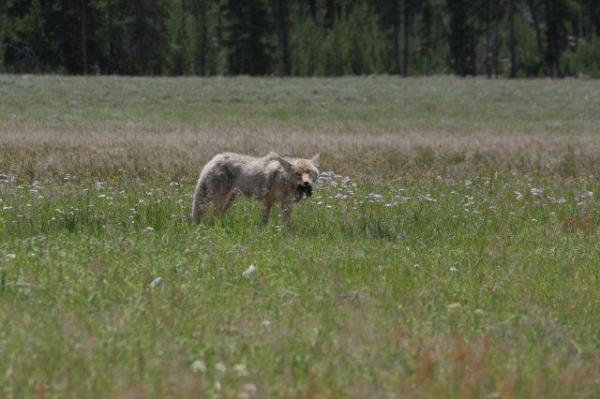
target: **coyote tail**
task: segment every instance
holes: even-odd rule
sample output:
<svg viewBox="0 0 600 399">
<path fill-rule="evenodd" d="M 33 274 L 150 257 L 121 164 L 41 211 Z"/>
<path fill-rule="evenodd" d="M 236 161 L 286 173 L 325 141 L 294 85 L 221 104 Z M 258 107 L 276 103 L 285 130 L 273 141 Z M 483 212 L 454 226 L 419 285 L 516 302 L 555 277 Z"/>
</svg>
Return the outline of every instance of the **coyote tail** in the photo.
<svg viewBox="0 0 600 399">
<path fill-rule="evenodd" d="M 203 214 L 205 210 L 205 203 L 207 194 L 206 189 L 206 185 L 203 178 L 200 178 L 197 183 L 195 189 L 193 196 L 192 208 L 192 212 L 191 216 L 194 223 L 198 223 Z"/>
</svg>

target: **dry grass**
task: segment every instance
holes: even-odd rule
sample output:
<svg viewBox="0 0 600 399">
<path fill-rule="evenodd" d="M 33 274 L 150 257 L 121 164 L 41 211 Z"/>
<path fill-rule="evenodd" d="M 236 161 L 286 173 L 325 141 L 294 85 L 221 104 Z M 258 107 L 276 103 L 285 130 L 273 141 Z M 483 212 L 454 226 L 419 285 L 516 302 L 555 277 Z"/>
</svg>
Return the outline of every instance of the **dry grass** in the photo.
<svg viewBox="0 0 600 399">
<path fill-rule="evenodd" d="M 0 76 L 0 173 L 9 173 L 32 179 L 56 178 L 66 174 L 107 178 L 111 176 L 155 177 L 192 181 L 203 163 L 214 154 L 224 150 L 260 154 L 275 150 L 285 154 L 309 155 L 319 151 L 323 154 L 325 167 L 356 176 L 381 176 L 384 180 L 392 176 L 409 174 L 472 175 L 498 173 L 580 175 L 597 174 L 600 154 L 597 137 L 600 133 L 600 83 L 592 81 L 513 81 L 460 80 L 452 78 L 400 79 L 381 77 L 358 79 L 173 79 L 81 78 Z"/>
<path fill-rule="evenodd" d="M 532 134 L 519 136 L 478 133 L 468 135 L 444 134 L 410 131 L 401 134 L 385 133 L 363 134 L 320 131 L 300 131 L 282 126 L 271 126 L 249 129 L 236 128 L 220 129 L 196 128 L 169 125 L 158 127 L 139 125 L 128 126 L 96 123 L 65 132 L 32 126 L 0 129 L 0 172 L 16 175 L 23 179 L 58 179 L 67 174 L 79 177 L 109 178 L 118 176 L 168 179 L 190 183 L 206 161 L 215 154 L 226 150 L 261 155 L 275 149 L 283 154 L 306 156 L 318 152 L 323 155 L 323 166 L 341 173 L 384 181 L 395 176 L 418 175 L 466 176 L 495 173 L 506 174 L 512 173 L 572 176 L 583 175 L 598 175 L 600 171 L 600 142 L 595 135 Z"/>
</svg>

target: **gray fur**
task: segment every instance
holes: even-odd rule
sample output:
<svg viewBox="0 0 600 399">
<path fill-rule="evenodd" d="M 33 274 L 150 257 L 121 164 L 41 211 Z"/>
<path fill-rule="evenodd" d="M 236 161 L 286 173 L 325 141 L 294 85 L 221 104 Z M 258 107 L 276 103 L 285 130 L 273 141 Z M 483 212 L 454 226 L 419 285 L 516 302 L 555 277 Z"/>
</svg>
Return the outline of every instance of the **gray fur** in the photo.
<svg viewBox="0 0 600 399">
<path fill-rule="evenodd" d="M 264 157 L 259 158 L 235 153 L 224 153 L 214 156 L 204 167 L 197 182 L 193 197 L 192 214 L 192 220 L 197 224 L 208 209 L 212 205 L 217 215 L 221 216 L 228 211 L 240 194 L 262 202 L 263 206 L 262 219 L 263 224 L 267 224 L 272 206 L 276 202 L 281 203 L 283 222 L 291 228 L 291 205 L 303 200 L 307 194 L 298 190 L 300 184 L 311 188 L 318 175 L 318 155 L 310 159 L 284 158 L 273 152 Z"/>
</svg>

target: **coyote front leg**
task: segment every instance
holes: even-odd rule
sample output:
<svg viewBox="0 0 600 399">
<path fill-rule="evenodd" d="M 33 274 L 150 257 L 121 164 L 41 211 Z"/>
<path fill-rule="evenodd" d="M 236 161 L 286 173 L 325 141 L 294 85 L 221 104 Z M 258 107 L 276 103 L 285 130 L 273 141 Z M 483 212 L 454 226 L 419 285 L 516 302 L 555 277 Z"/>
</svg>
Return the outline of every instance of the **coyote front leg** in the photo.
<svg viewBox="0 0 600 399">
<path fill-rule="evenodd" d="M 282 218 L 283 222 L 288 229 L 292 229 L 291 218 L 291 206 L 288 204 L 282 204 Z"/>
</svg>

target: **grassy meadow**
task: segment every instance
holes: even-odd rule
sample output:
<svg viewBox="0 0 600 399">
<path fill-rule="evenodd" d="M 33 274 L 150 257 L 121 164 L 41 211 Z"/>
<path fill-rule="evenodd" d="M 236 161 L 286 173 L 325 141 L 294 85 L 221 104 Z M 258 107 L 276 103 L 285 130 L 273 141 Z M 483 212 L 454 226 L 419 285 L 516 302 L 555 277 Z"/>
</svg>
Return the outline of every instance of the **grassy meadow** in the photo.
<svg viewBox="0 0 600 399">
<path fill-rule="evenodd" d="M 51 397 L 161 398 L 165 397 L 284 398 L 597 398 L 600 390 L 600 81 L 570 80 L 514 81 L 446 78 L 402 79 L 387 77 L 321 79 L 42 77 L 0 75 L 0 398 Z M 264 229 L 259 224 L 259 206 L 241 199 L 222 221 L 209 217 L 197 226 L 188 221 L 193 187 L 202 166 L 213 154 L 226 150 L 261 155 L 273 150 L 282 154 L 308 157 L 321 152 L 321 176 L 314 195 L 294 210 L 292 232 L 283 228 L 277 211 Z M 241 275 L 254 261 L 259 270 L 248 277 Z"/>
</svg>

